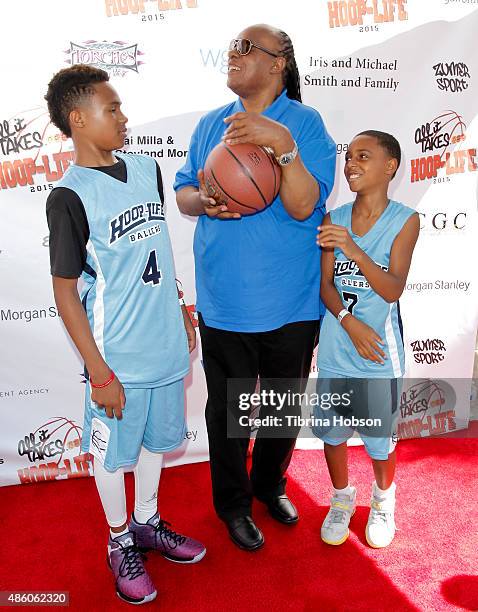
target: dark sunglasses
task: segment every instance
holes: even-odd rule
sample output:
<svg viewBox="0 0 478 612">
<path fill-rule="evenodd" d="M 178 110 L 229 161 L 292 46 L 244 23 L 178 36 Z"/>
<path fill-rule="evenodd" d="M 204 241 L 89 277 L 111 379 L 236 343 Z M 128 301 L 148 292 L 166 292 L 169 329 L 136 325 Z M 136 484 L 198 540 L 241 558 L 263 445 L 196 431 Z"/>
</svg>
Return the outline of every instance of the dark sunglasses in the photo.
<svg viewBox="0 0 478 612">
<path fill-rule="evenodd" d="M 235 39 L 230 42 L 229 49 L 231 51 L 235 51 L 241 56 L 247 55 L 251 52 L 252 48 L 256 48 L 274 57 L 280 57 L 281 55 L 265 48 L 254 43 L 248 39 Z"/>
</svg>

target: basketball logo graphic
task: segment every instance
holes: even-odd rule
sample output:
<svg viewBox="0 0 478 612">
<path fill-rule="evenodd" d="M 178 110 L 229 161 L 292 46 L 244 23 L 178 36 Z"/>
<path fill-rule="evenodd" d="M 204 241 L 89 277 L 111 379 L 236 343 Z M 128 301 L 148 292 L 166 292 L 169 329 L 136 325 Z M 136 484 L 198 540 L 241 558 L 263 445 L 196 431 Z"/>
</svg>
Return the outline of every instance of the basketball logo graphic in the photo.
<svg viewBox="0 0 478 612">
<path fill-rule="evenodd" d="M 25 436 L 18 442 L 18 456 L 26 458 L 32 466 L 17 470 L 20 482 L 26 483 L 44 480 L 54 480 L 62 478 L 70 478 L 89 475 L 89 465 L 91 458 L 89 454 L 81 452 L 82 427 L 77 425 L 75 421 L 62 416 L 52 417 L 52 418 Z"/>
</svg>

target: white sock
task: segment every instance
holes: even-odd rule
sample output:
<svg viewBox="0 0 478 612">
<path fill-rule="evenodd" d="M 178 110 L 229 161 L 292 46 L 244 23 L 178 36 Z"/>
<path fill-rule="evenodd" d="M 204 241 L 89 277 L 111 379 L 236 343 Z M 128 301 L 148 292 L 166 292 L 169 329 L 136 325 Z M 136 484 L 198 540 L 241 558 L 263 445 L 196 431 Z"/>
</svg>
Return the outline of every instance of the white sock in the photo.
<svg viewBox="0 0 478 612">
<path fill-rule="evenodd" d="M 373 495 L 379 499 L 384 500 L 393 495 L 396 487 L 395 488 L 395 484 L 393 481 L 392 483 L 388 489 L 384 490 L 380 489 L 377 484 L 375 481 L 373 484 Z"/>
<path fill-rule="evenodd" d="M 352 487 L 349 485 L 342 489 L 336 489 L 335 487 L 333 488 L 335 496 L 339 494 L 342 495 L 346 495 L 351 496 L 353 491 L 352 492 Z"/>
<path fill-rule="evenodd" d="M 113 539 L 120 536 L 127 534 L 129 532 L 129 528 L 127 526 L 123 531 L 119 532 L 113 532 L 110 528 L 110 534 Z"/>
<path fill-rule="evenodd" d="M 122 467 L 114 472 L 110 472 L 106 470 L 99 460 L 95 458 L 94 463 L 94 475 L 97 488 L 109 527 L 121 527 L 127 523 L 126 504 L 126 499 L 124 483 L 124 472 Z"/>
<path fill-rule="evenodd" d="M 134 517 L 137 522 L 144 524 L 158 512 L 158 490 L 163 458 L 163 454 L 151 452 L 142 446 L 138 461 L 134 469 L 135 483 L 135 496 Z"/>
</svg>

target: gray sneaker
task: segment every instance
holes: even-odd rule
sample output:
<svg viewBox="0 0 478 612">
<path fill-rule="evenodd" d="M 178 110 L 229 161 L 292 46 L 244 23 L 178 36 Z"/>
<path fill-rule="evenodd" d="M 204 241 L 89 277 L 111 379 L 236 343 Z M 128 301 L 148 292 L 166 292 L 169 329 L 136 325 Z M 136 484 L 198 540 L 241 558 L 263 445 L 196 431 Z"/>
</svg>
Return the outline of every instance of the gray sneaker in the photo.
<svg viewBox="0 0 478 612">
<path fill-rule="evenodd" d="M 351 491 L 351 495 L 341 494 L 334 494 L 331 500 L 331 506 L 329 511 L 324 520 L 321 530 L 321 539 L 326 543 L 332 545 L 339 545 L 345 542 L 349 536 L 349 523 L 355 511 L 356 503 L 356 488 L 350 487 Z"/>
</svg>

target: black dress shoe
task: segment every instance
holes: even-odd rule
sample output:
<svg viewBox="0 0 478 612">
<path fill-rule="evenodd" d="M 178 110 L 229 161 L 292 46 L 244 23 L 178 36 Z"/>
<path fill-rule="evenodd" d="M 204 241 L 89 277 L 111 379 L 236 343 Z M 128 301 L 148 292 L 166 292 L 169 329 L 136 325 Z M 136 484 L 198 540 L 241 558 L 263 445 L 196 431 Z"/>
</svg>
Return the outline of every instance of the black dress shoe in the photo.
<svg viewBox="0 0 478 612">
<path fill-rule="evenodd" d="M 299 517 L 295 507 L 287 496 L 284 493 L 283 495 L 275 496 L 265 500 L 265 502 L 272 517 L 283 524 L 291 525 L 297 523 Z"/>
<path fill-rule="evenodd" d="M 264 542 L 264 538 L 262 532 L 259 530 L 250 516 L 241 516 L 226 522 L 227 527 L 232 541 L 241 549 L 249 551 L 253 551 L 263 546 Z"/>
</svg>

